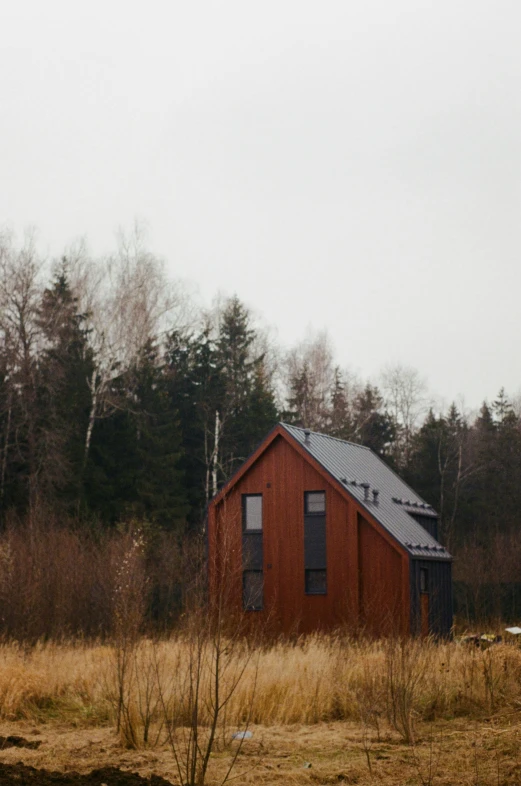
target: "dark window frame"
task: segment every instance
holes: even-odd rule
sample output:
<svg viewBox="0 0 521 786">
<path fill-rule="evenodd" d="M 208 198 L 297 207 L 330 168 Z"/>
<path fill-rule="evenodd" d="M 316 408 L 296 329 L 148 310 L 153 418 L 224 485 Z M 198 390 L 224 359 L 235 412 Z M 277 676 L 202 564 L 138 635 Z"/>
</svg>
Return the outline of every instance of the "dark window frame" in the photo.
<svg viewBox="0 0 521 786">
<path fill-rule="evenodd" d="M 304 493 L 304 515 L 309 516 L 325 516 L 326 512 L 326 494 L 325 490 L 319 489 L 320 490 L 306 491 Z M 310 511 L 308 505 L 308 500 L 310 495 L 315 495 L 318 494 L 322 494 L 324 499 L 324 505 L 323 510 L 319 511 Z"/>
<path fill-rule="evenodd" d="M 324 563 L 315 565 L 312 560 L 310 565 L 305 556 L 304 569 L 304 591 L 306 596 L 324 596 L 328 594 L 327 568 L 327 536 L 326 532 L 327 526 L 327 497 L 325 489 L 316 489 L 304 491 L 304 537 L 306 538 L 307 529 L 305 524 L 307 519 L 316 520 L 318 526 L 319 520 L 323 521 L 323 541 Z M 323 506 L 322 510 L 309 510 L 309 496 L 320 494 L 323 496 Z M 318 574 L 323 574 L 323 584 L 321 589 L 310 589 L 310 580 Z M 306 555 L 307 549 L 306 540 L 304 548 Z"/>
<path fill-rule="evenodd" d="M 420 594 L 429 595 L 429 572 L 428 568 L 419 568 L 419 584 Z"/>
<path fill-rule="evenodd" d="M 246 611 L 262 611 L 264 608 L 264 571 L 257 569 L 248 569 L 243 571 L 242 580 L 243 602 L 243 609 Z M 248 604 L 245 597 L 247 576 L 253 574 L 260 576 L 262 584 L 260 591 L 260 604 L 258 605 Z"/>
<path fill-rule="evenodd" d="M 264 572 L 262 564 L 262 557 L 259 564 L 255 568 L 244 564 L 244 556 L 250 549 L 246 547 L 246 543 L 255 544 L 260 537 L 260 549 L 262 554 L 262 548 L 264 525 L 264 514 L 263 493 L 247 493 L 241 495 L 243 545 L 242 549 L 243 555 L 242 588 L 242 603 L 244 611 L 262 611 L 264 607 Z M 252 528 L 247 528 L 247 499 L 254 497 L 259 497 L 261 501 L 260 527 Z M 246 584 L 248 577 L 253 574 L 260 577 L 259 600 L 258 604 L 247 603 L 246 595 Z"/>
<path fill-rule="evenodd" d="M 264 516 L 263 493 L 252 493 L 250 494 L 242 494 L 241 498 L 242 512 L 242 530 L 244 534 L 256 533 L 254 534 L 262 533 L 264 528 Z M 260 528 L 247 528 L 247 504 L 246 500 L 251 497 L 261 497 L 261 524 Z"/>
<path fill-rule="evenodd" d="M 327 567 L 322 569 L 305 569 L 305 594 L 315 596 L 322 596 L 327 595 Z M 310 589 L 309 579 L 317 574 L 324 574 L 324 589 L 316 590 Z"/>
</svg>

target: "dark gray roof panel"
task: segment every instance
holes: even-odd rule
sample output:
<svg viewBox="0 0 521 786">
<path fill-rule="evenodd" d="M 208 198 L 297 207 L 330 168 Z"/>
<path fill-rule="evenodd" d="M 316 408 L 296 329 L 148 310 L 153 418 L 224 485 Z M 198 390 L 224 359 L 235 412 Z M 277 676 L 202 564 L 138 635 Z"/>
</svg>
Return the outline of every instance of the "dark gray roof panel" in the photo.
<svg viewBox="0 0 521 786">
<path fill-rule="evenodd" d="M 340 482 L 353 497 L 413 556 L 434 559 L 451 559 L 450 555 L 409 513 L 434 516 L 436 512 L 369 448 L 310 431 L 307 442 L 304 429 L 282 423 L 282 427 L 314 457 L 336 480 Z M 365 500 L 365 488 L 360 484 L 370 484 L 369 499 Z M 373 501 L 372 488 L 379 491 L 377 503 Z"/>
</svg>

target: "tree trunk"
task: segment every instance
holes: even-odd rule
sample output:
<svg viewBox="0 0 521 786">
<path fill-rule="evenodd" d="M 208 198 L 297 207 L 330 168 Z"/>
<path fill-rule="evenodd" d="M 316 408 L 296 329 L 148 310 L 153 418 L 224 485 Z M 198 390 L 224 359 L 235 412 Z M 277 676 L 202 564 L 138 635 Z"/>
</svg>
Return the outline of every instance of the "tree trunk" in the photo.
<svg viewBox="0 0 521 786">
<path fill-rule="evenodd" d="M 89 386 L 90 388 L 92 397 L 85 442 L 83 466 L 83 470 L 85 470 L 87 463 L 95 420 L 97 415 L 98 397 L 98 389 L 96 386 L 96 381 L 97 371 L 94 369 Z"/>
<path fill-rule="evenodd" d="M 5 493 L 5 481 L 9 443 L 9 439 L 12 407 L 12 394 L 10 390 L 8 399 L 7 420 L 6 424 L 2 462 L 0 476 L 0 500 L 3 501 Z"/>
<path fill-rule="evenodd" d="M 212 496 L 215 496 L 217 493 L 217 480 L 218 460 L 220 429 L 219 413 L 216 409 L 215 420 L 215 437 L 213 454 L 212 459 Z"/>
</svg>

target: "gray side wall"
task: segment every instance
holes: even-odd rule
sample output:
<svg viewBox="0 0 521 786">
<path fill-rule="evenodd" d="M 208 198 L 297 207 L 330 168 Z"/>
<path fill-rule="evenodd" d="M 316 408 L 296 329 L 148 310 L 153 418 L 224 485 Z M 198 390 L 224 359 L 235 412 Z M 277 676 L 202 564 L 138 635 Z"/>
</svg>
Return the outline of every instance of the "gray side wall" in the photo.
<svg viewBox="0 0 521 786">
<path fill-rule="evenodd" d="M 431 536 L 438 540 L 438 518 L 430 516 L 426 516 L 419 514 L 409 512 L 409 515 L 417 521 L 423 528 L 427 530 Z"/>
<path fill-rule="evenodd" d="M 452 561 L 414 559 L 410 559 L 411 616 L 411 633 L 418 635 L 421 631 L 420 600 L 420 570 L 425 568 L 428 572 L 429 610 L 429 632 L 435 636 L 450 637 L 453 621 L 452 570 Z"/>
</svg>

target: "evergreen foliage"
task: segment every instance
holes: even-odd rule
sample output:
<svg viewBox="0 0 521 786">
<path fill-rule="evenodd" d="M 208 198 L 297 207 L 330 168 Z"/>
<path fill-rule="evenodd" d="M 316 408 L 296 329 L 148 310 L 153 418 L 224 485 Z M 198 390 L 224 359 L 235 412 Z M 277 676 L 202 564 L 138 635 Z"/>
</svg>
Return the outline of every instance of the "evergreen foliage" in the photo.
<svg viewBox="0 0 521 786">
<path fill-rule="evenodd" d="M 85 325 L 85 315 L 78 313 L 78 302 L 71 289 L 67 274 L 67 261 L 65 257 L 50 287 L 44 290 L 37 318 L 43 342 L 43 349 L 39 356 L 38 369 L 38 396 L 39 426 L 42 437 L 45 441 L 45 462 L 50 485 L 46 493 L 72 511 L 78 508 L 82 501 L 83 462 L 85 433 L 87 428 L 90 394 L 87 381 L 93 372 L 93 352 L 89 345 L 89 332 Z"/>
<path fill-rule="evenodd" d="M 267 349 L 248 309 L 235 294 L 211 312 L 185 323 L 151 318 L 156 300 L 147 303 L 141 277 L 132 276 L 127 289 L 107 300 L 120 310 L 108 343 L 112 314 L 94 324 L 85 292 L 81 292 L 68 259 L 62 259 L 49 283 L 41 283 L 35 258 L 18 254 L 7 248 L 0 291 L 0 524 L 12 513 L 30 516 L 38 505 L 110 529 L 131 518 L 176 539 L 203 527 L 207 502 L 255 448 L 279 419 L 368 446 L 398 471 L 439 512 L 441 538 L 457 554 L 475 554 L 475 549 L 508 548 L 519 538 L 521 501 L 521 423 L 517 410 L 503 389 L 471 419 L 453 404 L 443 411 L 421 410 L 421 379 L 408 367 L 391 370 L 381 386 L 362 384 L 333 363 L 333 352 L 325 333 L 309 338 L 286 356 L 274 377 L 274 357 Z M 94 402 L 97 390 L 104 398 Z M 125 276 L 115 279 L 123 287 Z M 384 395 L 392 387 L 394 398 Z"/>
</svg>

